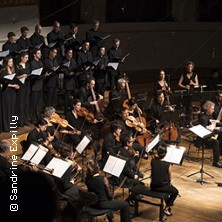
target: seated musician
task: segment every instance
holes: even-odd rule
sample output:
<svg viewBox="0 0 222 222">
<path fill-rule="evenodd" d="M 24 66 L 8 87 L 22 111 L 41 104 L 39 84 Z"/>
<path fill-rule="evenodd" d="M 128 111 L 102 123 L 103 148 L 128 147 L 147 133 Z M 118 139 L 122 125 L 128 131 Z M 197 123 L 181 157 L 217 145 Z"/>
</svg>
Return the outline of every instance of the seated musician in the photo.
<svg viewBox="0 0 222 222">
<path fill-rule="evenodd" d="M 222 107 L 222 91 L 217 91 L 215 97 L 213 101 L 215 105 L 213 114 L 213 118 L 216 119 L 218 118 L 220 111 Z"/>
<path fill-rule="evenodd" d="M 74 146 L 77 146 L 84 136 L 85 134 L 89 134 L 91 135 L 93 131 L 93 128 L 98 121 L 94 118 L 95 119 L 88 120 L 87 116 L 80 116 L 82 102 L 78 99 L 74 99 L 73 102 L 72 110 L 70 111 L 68 111 L 66 118 L 70 126 L 74 127 L 74 130 L 69 127 L 67 132 L 69 137 L 71 140 Z M 94 148 L 95 153 L 96 155 L 100 148 L 97 140 L 93 137 L 94 135 L 95 134 L 92 135 L 93 139 L 91 142 Z"/>
<path fill-rule="evenodd" d="M 98 201 L 95 206 L 96 208 L 101 209 L 109 209 L 113 211 L 117 211 L 120 210 L 120 221 L 123 222 L 129 222 L 131 221 L 130 216 L 130 211 L 129 204 L 126 202 L 114 199 L 113 198 L 113 194 L 107 178 L 100 175 L 99 168 L 99 166 L 97 162 L 93 160 L 88 161 L 87 171 L 87 175 L 86 180 L 85 182 L 89 192 L 93 192 L 97 195 L 98 199 Z M 108 220 L 109 222 L 113 221 L 111 216 L 107 214 Z"/>
<path fill-rule="evenodd" d="M 42 119 L 39 119 L 35 125 L 35 128 L 29 132 L 29 133 L 26 140 L 27 142 L 26 147 L 23 147 L 23 152 L 25 152 L 29 145 L 34 142 L 35 143 L 39 143 L 39 142 L 41 139 L 41 133 L 42 131 L 46 131 L 47 127 L 47 121 L 45 119 L 41 118 Z"/>
<path fill-rule="evenodd" d="M 121 146 L 120 140 L 121 130 L 122 132 L 120 125 L 114 122 L 110 126 L 110 132 L 107 134 L 106 135 L 103 142 L 102 153 L 102 161 L 101 159 L 102 164 L 106 164 L 105 163 L 109 155 L 112 155 L 117 153 L 118 152 L 118 148 Z"/>
<path fill-rule="evenodd" d="M 216 126 L 222 126 L 222 123 L 220 122 L 216 124 L 214 120 L 212 115 L 214 111 L 215 105 L 213 102 L 209 101 L 208 101 L 203 105 L 204 113 L 200 118 L 200 120 L 199 120 L 201 125 L 218 134 L 219 133 L 220 135 L 220 130 L 215 129 Z M 202 141 L 200 138 L 197 139 L 201 140 L 200 142 L 202 142 L 208 147 L 213 149 L 213 161 L 212 165 L 216 167 L 222 168 L 222 164 L 219 162 L 219 158 L 221 154 L 222 156 L 221 140 L 221 136 L 219 135 L 218 139 L 212 139 L 211 137 L 203 139 Z"/>
<path fill-rule="evenodd" d="M 171 211 L 171 207 L 172 207 L 174 202 L 177 197 L 178 193 L 178 191 L 171 183 L 171 164 L 163 160 L 167 152 L 167 148 L 166 144 L 162 143 L 158 146 L 157 150 L 157 154 L 158 154 L 157 158 L 153 159 L 152 158 L 151 165 L 151 185 L 150 183 L 151 190 L 161 192 L 171 193 L 169 198 L 165 200 L 166 204 L 166 206 L 164 210 L 164 212 L 167 216 L 171 216 L 172 215 Z"/>
<path fill-rule="evenodd" d="M 126 123 L 126 121 L 129 116 L 129 112 L 127 108 L 123 107 L 122 107 L 120 111 L 120 113 L 116 120 L 121 127 L 122 131 L 122 133 L 127 134 L 132 136 L 135 135 L 136 131 L 133 127 L 128 126 Z M 133 147 L 137 152 L 138 150 L 140 154 L 144 159 L 148 159 L 148 156 L 146 152 L 145 153 L 145 148 L 140 145 L 137 141 L 138 140 L 134 140 Z"/>
<path fill-rule="evenodd" d="M 160 122 L 161 124 L 161 120 L 164 114 L 164 112 L 169 111 L 174 111 L 174 110 L 171 105 L 170 107 L 168 104 L 165 100 L 164 93 L 161 91 L 157 91 L 155 95 L 155 99 L 152 104 L 151 107 L 151 117 L 155 120 L 154 125 L 155 126 L 157 126 Z"/>
<path fill-rule="evenodd" d="M 198 75 L 193 71 L 195 66 L 193 62 L 192 61 L 188 61 L 186 64 L 186 71 L 182 74 L 181 75 L 179 80 L 178 85 L 181 89 L 183 89 L 187 90 L 188 94 L 192 94 L 195 86 L 199 86 Z M 184 125 L 188 127 L 190 126 L 190 122 L 192 110 L 191 102 L 191 97 L 189 97 L 187 103 L 183 108 L 184 108 L 184 112 L 186 115 L 186 119 Z"/>
<path fill-rule="evenodd" d="M 117 87 L 114 88 L 110 93 L 110 100 L 106 110 L 106 114 L 111 120 L 115 118 L 115 116 L 119 113 L 124 101 L 127 99 L 126 84 L 126 83 L 125 79 L 122 78 L 117 81 Z"/>
</svg>

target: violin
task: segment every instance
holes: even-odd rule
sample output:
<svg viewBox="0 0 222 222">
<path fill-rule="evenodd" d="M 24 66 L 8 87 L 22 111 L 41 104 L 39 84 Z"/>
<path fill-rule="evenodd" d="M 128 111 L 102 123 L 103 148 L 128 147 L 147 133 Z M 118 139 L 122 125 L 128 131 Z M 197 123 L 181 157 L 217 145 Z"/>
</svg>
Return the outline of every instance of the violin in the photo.
<svg viewBox="0 0 222 222">
<path fill-rule="evenodd" d="M 62 127 L 67 128 L 65 127 L 69 127 L 74 130 L 75 130 L 75 128 L 69 124 L 67 120 L 62 118 L 56 113 L 55 112 L 50 120 L 50 122 L 61 125 Z"/>
<path fill-rule="evenodd" d="M 91 122 L 94 121 L 95 117 L 93 113 L 89 112 L 88 109 L 84 108 L 86 107 L 81 107 L 81 108 L 77 113 L 79 116 L 87 118 L 85 119 L 89 121 Z"/>
</svg>

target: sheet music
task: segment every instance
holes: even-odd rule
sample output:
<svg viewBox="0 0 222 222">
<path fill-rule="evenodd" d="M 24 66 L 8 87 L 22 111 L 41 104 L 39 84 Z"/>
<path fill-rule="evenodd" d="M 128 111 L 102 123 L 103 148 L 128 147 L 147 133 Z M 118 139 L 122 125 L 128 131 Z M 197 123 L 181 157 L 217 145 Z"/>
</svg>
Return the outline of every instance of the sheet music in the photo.
<svg viewBox="0 0 222 222">
<path fill-rule="evenodd" d="M 109 157 L 104 167 L 103 171 L 108 173 L 117 177 L 119 177 L 122 172 L 123 169 L 126 163 L 126 160 L 120 159 L 122 158 L 115 157 L 111 155 L 109 155 Z"/>
<path fill-rule="evenodd" d="M 55 177 L 61 178 L 71 165 L 72 164 L 68 162 L 58 158 L 54 157 L 49 163 L 46 167 L 50 169 L 53 169 L 53 171 L 52 175 L 57 176 Z"/>
<path fill-rule="evenodd" d="M 119 63 L 117 62 L 110 62 L 110 64 L 109 62 L 107 66 L 109 66 L 116 70 L 117 70 L 118 66 Z"/>
<path fill-rule="evenodd" d="M 186 150 L 185 147 L 179 146 L 181 147 L 176 147 L 176 145 L 171 145 L 167 147 L 167 153 L 163 160 L 164 160 L 168 162 L 176 164 L 180 164 L 184 154 L 185 150 Z"/>
<path fill-rule="evenodd" d="M 37 151 L 39 149 L 38 146 L 37 146 L 33 144 L 31 144 L 28 149 L 22 157 L 21 159 L 25 160 L 30 161 L 31 159 Z"/>
<path fill-rule="evenodd" d="M 76 150 L 80 155 L 82 153 L 91 140 L 92 139 L 87 136 L 84 136 L 83 138 L 77 146 L 76 149 Z"/>
<path fill-rule="evenodd" d="M 20 78 L 19 81 L 24 84 L 25 83 L 25 79 L 27 78 L 24 77 L 22 78 Z"/>
<path fill-rule="evenodd" d="M 36 44 L 35 48 L 40 49 L 43 44 L 44 43 L 41 43 L 37 45 Z"/>
<path fill-rule="evenodd" d="M 11 74 L 4 76 L 4 79 L 13 80 L 16 74 L 14 73 L 15 74 Z"/>
<path fill-rule="evenodd" d="M 69 67 L 71 62 L 69 61 L 65 63 L 64 62 L 63 66 L 68 67 Z"/>
<path fill-rule="evenodd" d="M 52 43 L 48 44 L 48 47 L 51 48 L 57 44 L 55 43 Z"/>
<path fill-rule="evenodd" d="M 31 72 L 31 75 L 41 75 L 43 68 L 44 67 L 37 69 L 36 69 Z"/>
<path fill-rule="evenodd" d="M 100 61 L 100 59 L 99 59 L 95 61 L 93 61 L 93 63 L 96 67 Z"/>
<path fill-rule="evenodd" d="M 45 147 L 41 145 L 40 144 L 37 151 L 31 159 L 31 163 L 37 164 L 38 165 L 42 160 L 45 156 L 49 150 Z"/>
<path fill-rule="evenodd" d="M 146 150 L 147 153 L 151 151 L 158 143 L 160 140 L 160 135 L 159 134 L 147 145 Z"/>
<path fill-rule="evenodd" d="M 11 51 L 7 50 L 5 51 L 1 51 L 0 53 L 0 57 L 5 57 L 10 54 L 8 53 Z"/>
<path fill-rule="evenodd" d="M 131 54 L 129 53 L 128 53 L 123 57 L 122 62 L 124 62 L 125 58 Z"/>
<path fill-rule="evenodd" d="M 188 129 L 198 136 L 202 138 L 203 138 L 210 135 L 211 133 L 212 135 L 212 132 L 204 127 L 200 124 L 195 126 L 194 126 Z"/>
</svg>

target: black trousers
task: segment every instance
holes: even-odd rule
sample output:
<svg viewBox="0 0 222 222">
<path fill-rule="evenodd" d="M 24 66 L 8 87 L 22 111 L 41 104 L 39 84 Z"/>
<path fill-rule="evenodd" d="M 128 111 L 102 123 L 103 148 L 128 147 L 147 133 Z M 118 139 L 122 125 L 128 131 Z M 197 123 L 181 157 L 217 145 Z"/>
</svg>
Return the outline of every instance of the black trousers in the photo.
<svg viewBox="0 0 222 222">
<path fill-rule="evenodd" d="M 220 153 L 221 153 L 219 140 L 211 139 L 205 139 L 204 142 L 204 144 L 208 147 L 213 149 L 213 161 L 214 163 L 219 162 Z"/>
<path fill-rule="evenodd" d="M 124 222 L 130 222 L 130 208 L 128 203 L 126 202 L 125 202 L 118 200 L 111 200 L 109 201 L 104 201 L 97 204 L 98 208 L 101 209 L 109 209 L 113 211 L 116 211 L 120 210 L 120 216 L 121 220 L 119 221 Z"/>
<path fill-rule="evenodd" d="M 166 205 L 169 206 L 173 206 L 173 204 L 179 193 L 179 192 L 176 187 L 174 187 L 171 183 L 169 186 L 161 187 L 152 187 L 151 189 L 154 191 L 162 192 L 166 193 L 170 193 L 170 194 L 169 198 L 165 200 Z"/>
<path fill-rule="evenodd" d="M 45 103 L 46 107 L 51 106 L 56 106 L 57 102 L 58 86 L 54 87 L 47 87 L 46 90 L 46 98 L 45 96 L 46 100 Z"/>
<path fill-rule="evenodd" d="M 32 91 L 31 94 L 30 111 L 30 115 L 31 115 L 30 117 L 32 121 L 35 121 L 39 119 L 41 115 L 41 111 L 43 98 L 43 91 Z"/>
</svg>

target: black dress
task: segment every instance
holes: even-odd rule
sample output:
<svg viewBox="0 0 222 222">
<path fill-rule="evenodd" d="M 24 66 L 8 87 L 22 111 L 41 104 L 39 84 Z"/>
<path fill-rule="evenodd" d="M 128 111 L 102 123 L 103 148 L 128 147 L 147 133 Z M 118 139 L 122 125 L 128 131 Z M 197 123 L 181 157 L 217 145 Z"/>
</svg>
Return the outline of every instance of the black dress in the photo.
<svg viewBox="0 0 222 222">
<path fill-rule="evenodd" d="M 178 194 L 178 190 L 172 185 L 170 180 L 169 177 L 169 171 L 170 163 L 166 162 L 167 161 L 162 161 L 158 159 L 152 159 L 151 164 L 151 185 L 150 183 L 151 190 L 156 191 L 170 193 L 170 197 L 166 200 L 165 199 L 167 207 L 168 206 L 172 206 Z"/>
<path fill-rule="evenodd" d="M 18 116 L 18 125 L 22 127 L 25 125 L 28 125 L 29 119 L 29 111 L 30 93 L 30 82 L 28 77 L 27 77 L 24 84 L 21 83 L 17 94 L 16 107 L 17 107 L 16 112 Z M 15 75 L 19 76 L 23 74 L 31 75 L 30 74 L 30 67 L 28 63 L 27 62 L 24 69 L 23 66 L 19 64 L 17 66 L 17 74 Z"/>
<path fill-rule="evenodd" d="M 2 117 L 2 131 L 7 132 L 11 131 L 10 130 L 10 124 L 12 121 L 12 117 L 15 116 L 16 116 L 15 110 L 16 104 L 16 89 L 9 87 L 8 88 L 8 84 L 6 84 L 1 93 L 1 97 Z M 7 75 L 9 75 L 5 69 L 3 69 L 0 73 L 0 79 Z M 16 130 L 14 128 L 12 129 Z M 17 126 L 16 123 L 15 125 Z M 14 125 L 12 126 L 14 127 Z"/>
</svg>

